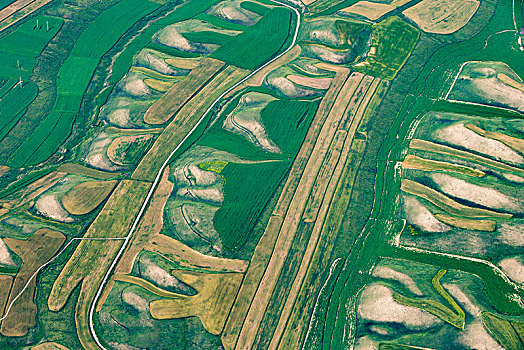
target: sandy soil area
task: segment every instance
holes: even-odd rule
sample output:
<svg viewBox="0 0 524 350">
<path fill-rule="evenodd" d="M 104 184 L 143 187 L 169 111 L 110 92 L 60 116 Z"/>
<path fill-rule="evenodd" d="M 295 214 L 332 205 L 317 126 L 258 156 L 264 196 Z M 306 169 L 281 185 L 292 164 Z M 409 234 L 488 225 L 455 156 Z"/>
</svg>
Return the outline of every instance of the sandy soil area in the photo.
<svg viewBox="0 0 524 350">
<path fill-rule="evenodd" d="M 431 232 L 445 232 L 450 231 L 451 227 L 441 222 L 433 216 L 433 214 L 417 199 L 413 197 L 407 196 L 403 196 L 404 206 L 404 210 L 406 215 L 406 219 L 412 224 L 417 226 L 424 231 Z"/>
</svg>

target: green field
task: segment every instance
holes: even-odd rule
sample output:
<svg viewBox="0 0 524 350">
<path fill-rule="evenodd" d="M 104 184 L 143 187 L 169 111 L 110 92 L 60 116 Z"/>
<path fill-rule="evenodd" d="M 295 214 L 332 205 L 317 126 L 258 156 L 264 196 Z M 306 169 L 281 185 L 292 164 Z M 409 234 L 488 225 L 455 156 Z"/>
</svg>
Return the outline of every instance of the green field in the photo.
<svg viewBox="0 0 524 350">
<path fill-rule="evenodd" d="M 4 82 L 0 87 L 0 142 L 7 135 L 20 118 L 22 118 L 28 105 L 35 99 L 38 93 L 38 89 L 34 81 L 28 80 L 32 73 L 37 58 L 48 43 L 56 34 L 63 24 L 63 20 L 59 18 L 44 16 L 39 16 L 29 21 L 24 23 L 14 31 L 0 39 L 0 79 Z M 36 27 L 36 19 L 39 23 L 39 27 Z M 49 32 L 47 29 L 46 23 L 49 24 Z M 20 80 L 22 80 L 22 85 L 19 84 Z"/>
<path fill-rule="evenodd" d="M 31 136 L 27 138 L 9 160 L 9 165 L 13 167 L 19 167 L 38 164 L 48 159 L 69 136 L 84 94 L 101 57 L 116 43 L 123 33 L 141 18 L 158 8 L 160 4 L 148 1 L 134 0 L 124 0 L 100 14 L 86 29 L 79 37 L 69 56 L 64 62 L 58 71 L 57 94 L 53 109 L 35 130 Z"/>
<path fill-rule="evenodd" d="M 366 59 L 355 66 L 356 71 L 389 80 L 394 78 L 399 70 L 408 58 L 415 46 L 419 36 L 419 31 L 396 16 L 390 17 L 372 26 L 372 39 L 371 48 Z"/>
<path fill-rule="evenodd" d="M 221 128 L 225 116 L 230 113 L 237 104 L 240 94 L 229 104 L 213 127 L 199 140 L 198 144 L 215 148 L 235 154 L 244 159 L 262 161 L 254 164 L 228 163 L 220 173 L 225 178 L 224 195 L 224 203 L 213 218 L 215 229 L 219 232 L 225 248 L 236 251 L 241 250 L 251 236 L 254 227 L 276 188 L 288 171 L 308 130 L 310 124 L 318 106 L 316 102 L 279 100 L 271 101 L 261 112 L 261 117 L 268 135 L 282 150 L 282 154 L 274 154 L 263 151 L 241 136 Z M 280 118 L 283 114 L 287 118 Z"/>
<path fill-rule="evenodd" d="M 267 203 L 289 168 L 291 163 L 285 160 L 268 163 L 249 164 L 228 163 L 220 174 L 225 177 L 224 194 L 224 202 L 222 206 L 216 213 L 213 219 L 214 226 L 221 236 L 224 247 L 230 251 L 241 250 L 251 236 L 252 231 Z"/>
<path fill-rule="evenodd" d="M 367 277 L 360 275 L 358 271 L 369 271 L 378 258 L 385 255 L 438 265 L 445 268 L 471 272 L 481 277 L 496 311 L 516 315 L 522 314 L 522 307 L 511 299 L 516 291 L 488 266 L 470 261 L 420 253 L 392 251 L 387 253 L 387 238 L 391 239 L 404 223 L 387 221 L 400 216 L 395 204 L 401 179 L 395 175 L 394 164 L 405 157 L 401 154 L 408 146 L 407 136 L 412 122 L 432 108 L 433 103 L 447 92 L 461 64 L 467 61 L 500 61 L 512 66 L 517 74 L 524 77 L 524 68 L 521 57 L 515 51 L 512 33 L 500 33 L 496 40 L 485 41 L 491 34 L 507 28 L 512 28 L 513 23 L 511 2 L 486 1 L 473 19 L 472 23 L 448 38 L 450 42 L 436 43 L 427 38 L 419 44 L 393 82 L 383 107 L 376 115 L 377 125 L 368 136 L 382 138 L 381 146 L 368 156 L 368 165 L 376 168 L 372 175 L 364 176 L 356 185 L 362 192 L 375 186 L 375 191 L 368 197 L 363 226 L 350 218 L 344 237 L 339 239 L 337 257 L 343 258 L 346 263 L 342 272 L 337 277 L 339 282 L 332 288 L 326 288 L 318 298 L 328 295 L 329 301 L 325 306 L 317 305 L 315 319 L 320 319 L 319 326 L 312 330 L 310 340 L 306 341 L 305 348 L 318 349 L 322 343 L 327 348 L 342 348 L 350 346 L 354 332 L 347 329 L 347 324 L 354 321 L 354 297 L 362 286 L 370 282 Z M 358 217 L 357 210 L 364 210 L 354 207 L 353 212 Z M 399 112 L 390 117 L 392 109 Z"/>
</svg>

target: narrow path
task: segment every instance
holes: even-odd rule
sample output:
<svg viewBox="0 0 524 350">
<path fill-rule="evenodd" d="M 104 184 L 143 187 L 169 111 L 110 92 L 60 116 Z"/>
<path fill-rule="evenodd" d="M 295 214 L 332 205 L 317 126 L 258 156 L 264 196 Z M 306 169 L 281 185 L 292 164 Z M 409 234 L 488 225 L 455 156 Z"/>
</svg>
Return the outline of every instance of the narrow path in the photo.
<svg viewBox="0 0 524 350">
<path fill-rule="evenodd" d="M 174 155 L 179 149 L 198 127 L 208 114 L 222 98 L 242 84 L 264 68 L 284 55 L 293 48 L 296 43 L 301 21 L 301 16 L 299 11 L 295 8 L 289 5 L 276 0 L 270 0 L 271 2 L 285 7 L 293 11 L 296 15 L 297 21 L 292 41 L 287 49 L 268 61 L 231 87 L 225 91 L 212 103 L 199 120 L 190 131 L 171 153 L 164 162 L 158 172 L 153 183 L 133 224 L 124 240 L 124 242 L 114 259 L 100 286 L 90 307 L 89 314 L 89 324 L 90 332 L 94 340 L 100 349 L 107 350 L 101 343 L 95 331 L 93 319 L 96 305 L 105 286 L 109 278 L 119 259 L 125 250 L 147 207 L 162 176 L 163 171 L 171 161 Z"/>
</svg>

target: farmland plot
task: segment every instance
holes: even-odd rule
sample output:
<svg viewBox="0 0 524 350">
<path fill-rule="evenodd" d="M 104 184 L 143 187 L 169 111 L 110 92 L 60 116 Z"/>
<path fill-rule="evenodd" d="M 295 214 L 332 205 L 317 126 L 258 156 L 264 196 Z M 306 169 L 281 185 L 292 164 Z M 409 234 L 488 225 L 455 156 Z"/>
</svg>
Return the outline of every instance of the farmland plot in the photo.
<svg viewBox="0 0 524 350">
<path fill-rule="evenodd" d="M 3 150 L 14 149 L 16 132 L 30 124 L 33 138 L 19 137 L 30 153 L 3 152 L 13 163 L 0 169 L 0 181 L 7 186 L 0 192 L 0 307 L 13 302 L 13 309 L 1 325 L 0 348 L 48 348 L 298 349 L 519 348 L 522 344 L 522 276 L 524 266 L 522 234 L 524 159 L 520 100 L 523 73 L 508 2 L 484 1 L 307 1 L 289 4 L 302 14 L 273 1 L 224 0 L 101 3 L 90 0 L 86 4 L 54 2 L 28 21 L 1 34 L 0 49 L 7 59 L 0 64 L 0 105 L 10 109 L 0 126 Z M 33 38 L 37 28 L 28 25 L 37 18 L 66 18 L 56 37 Z M 26 284 L 22 278 L 52 259 L 51 265 L 43 268 L 16 301 L 10 291 Z M 46 247 L 24 252 L 19 248 L 35 241 Z M 37 82 L 15 86 L 20 74 Z M 45 233 L 56 232 L 57 243 L 45 241 Z M 287 52 L 255 72 L 258 67 L 289 48 Z M 35 46 L 16 44 L 25 40 L 35 40 Z M 33 267 L 25 262 L 42 260 Z"/>
</svg>

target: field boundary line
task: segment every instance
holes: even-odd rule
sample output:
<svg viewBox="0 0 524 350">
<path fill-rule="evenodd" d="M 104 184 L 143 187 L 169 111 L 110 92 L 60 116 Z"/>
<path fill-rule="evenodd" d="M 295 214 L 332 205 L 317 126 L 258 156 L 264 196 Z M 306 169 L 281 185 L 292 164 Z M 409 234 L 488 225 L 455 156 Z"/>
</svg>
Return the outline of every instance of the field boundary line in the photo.
<svg viewBox="0 0 524 350">
<path fill-rule="evenodd" d="M 253 71 L 245 77 L 225 91 L 221 95 L 216 98 L 193 127 L 169 155 L 161 166 L 133 224 L 124 240 L 124 242 L 112 262 L 90 306 L 88 318 L 89 326 L 89 330 L 95 342 L 100 349 L 107 350 L 101 343 L 94 328 L 93 318 L 97 302 L 111 274 L 117 263 L 127 246 L 145 211 L 149 204 L 150 200 L 154 193 L 164 170 L 170 162 L 174 155 L 179 149 L 198 127 L 208 114 L 223 97 L 249 79 L 254 75 L 267 66 L 284 55 L 294 47 L 296 43 L 301 22 L 301 16 L 298 10 L 292 6 L 277 0 L 268 0 L 274 3 L 286 7 L 295 13 L 297 17 L 297 21 L 292 41 L 288 48 Z"/>
<path fill-rule="evenodd" d="M 349 70 L 342 69 L 337 71 L 333 82 L 323 98 L 316 113 L 305 139 L 294 161 L 277 203 L 271 214 L 271 217 L 249 263 L 249 267 L 245 275 L 236 300 L 238 301 L 240 297 L 246 297 L 245 293 L 249 293 L 249 299 L 253 298 L 260 285 L 274 250 L 275 245 L 285 217 L 298 187 L 300 179 L 297 177 L 296 184 L 289 182 L 292 177 L 298 176 L 302 177 L 308 160 L 313 149 L 314 145 L 310 149 L 304 148 L 307 144 L 308 140 L 317 140 L 330 112 L 333 107 L 334 102 L 338 96 L 350 74 Z M 242 310 L 237 308 L 238 303 L 235 303 L 229 314 L 228 320 L 225 331 L 222 335 L 222 340 L 232 337 L 238 338 L 250 308 L 251 302 Z M 247 280 L 251 281 L 255 279 L 256 287 L 252 290 L 246 283 Z M 259 272 L 252 273 L 254 266 L 261 266 L 260 264 L 264 265 Z M 239 329 L 236 335 L 231 322 L 237 322 Z M 269 227 L 274 225 L 274 231 L 279 231 L 273 234 L 268 231 Z M 229 343 L 225 345 L 227 350 L 231 348 Z M 236 346 L 237 339 L 235 339 L 233 347 Z M 244 316 L 237 316 L 241 312 Z M 232 315 L 239 320 L 232 319 Z M 267 252 L 263 251 L 266 246 Z"/>
<path fill-rule="evenodd" d="M 370 82 L 363 96 L 359 97 L 351 116 L 348 124 L 343 126 L 347 133 L 335 167 L 331 175 L 315 220 L 315 223 L 300 262 L 299 268 L 291 283 L 292 287 L 286 297 L 283 310 L 277 322 L 277 327 L 272 336 L 269 349 L 277 349 L 280 345 L 282 337 L 289 322 L 292 311 L 308 273 L 313 256 L 318 248 L 318 244 L 323 235 L 327 219 L 343 174 L 343 168 L 347 166 L 349 157 L 357 130 L 367 110 L 369 104 L 382 80 L 373 78 Z M 345 114 L 350 107 L 351 101 L 346 108 Z"/>
<path fill-rule="evenodd" d="M 514 282 L 497 266 L 490 261 L 474 257 L 464 256 L 441 252 L 422 249 L 421 248 L 399 245 L 398 248 L 401 249 L 418 253 L 425 254 L 432 254 L 440 256 L 444 256 L 456 260 L 464 260 L 479 263 L 487 266 L 497 275 L 502 278 L 505 282 L 513 287 L 517 291 L 521 291 L 523 288 Z M 515 299 L 521 306 L 524 306 L 524 302 L 521 298 L 517 296 L 519 298 Z"/>
</svg>

